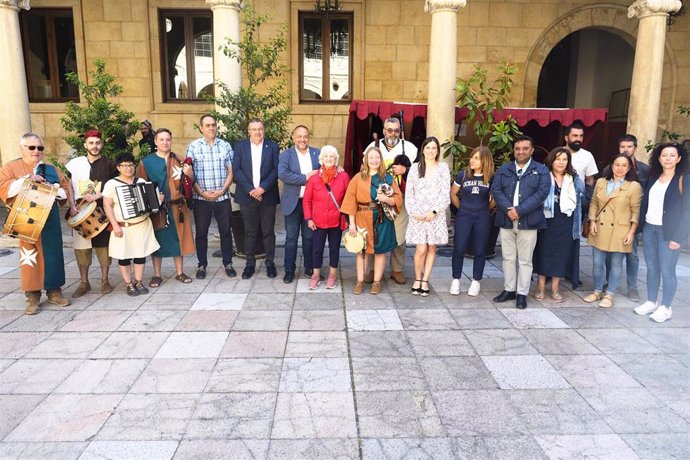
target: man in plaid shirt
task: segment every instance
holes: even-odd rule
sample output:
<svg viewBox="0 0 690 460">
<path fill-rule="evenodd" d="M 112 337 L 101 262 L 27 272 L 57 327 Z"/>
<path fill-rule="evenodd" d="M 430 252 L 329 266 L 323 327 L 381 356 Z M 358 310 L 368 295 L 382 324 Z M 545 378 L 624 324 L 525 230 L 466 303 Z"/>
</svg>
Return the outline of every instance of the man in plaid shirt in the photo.
<svg viewBox="0 0 690 460">
<path fill-rule="evenodd" d="M 231 145 L 227 142 L 217 137 L 217 121 L 211 114 L 203 114 L 200 119 L 200 130 L 203 136 L 188 145 L 186 156 L 192 159 L 195 179 L 194 187 L 195 193 L 193 209 L 196 229 L 196 246 L 198 262 L 198 268 L 196 274 L 197 280 L 206 278 L 208 235 L 211 218 L 215 217 L 220 236 L 222 260 L 227 276 L 236 277 L 236 272 L 232 264 L 233 245 L 230 220 L 232 211 L 230 200 L 229 188 L 233 180 L 232 162 L 234 154 Z"/>
</svg>

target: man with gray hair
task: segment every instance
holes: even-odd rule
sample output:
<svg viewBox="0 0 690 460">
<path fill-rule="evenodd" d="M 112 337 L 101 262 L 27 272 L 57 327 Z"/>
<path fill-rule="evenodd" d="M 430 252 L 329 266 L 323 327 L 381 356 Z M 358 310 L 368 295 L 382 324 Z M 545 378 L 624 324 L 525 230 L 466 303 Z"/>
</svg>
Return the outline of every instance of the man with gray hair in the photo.
<svg viewBox="0 0 690 460">
<path fill-rule="evenodd" d="M 62 236 L 57 202 L 54 202 L 49 212 L 48 217 L 37 241 L 33 243 L 21 239 L 19 243 L 21 286 L 26 295 L 26 314 L 33 315 L 39 311 L 41 291 L 46 290 L 49 303 L 62 307 L 70 305 L 70 301 L 62 295 L 61 288 L 65 283 L 65 277 Z M 57 187 L 57 200 L 66 201 L 69 183 L 60 170 L 43 162 L 43 153 L 45 149 L 41 137 L 34 133 L 25 133 L 20 139 L 21 158 L 9 162 L 0 168 L 0 197 L 9 206 L 22 196 L 24 190 L 31 182 Z M 6 225 L 13 224 L 9 221 Z"/>
<path fill-rule="evenodd" d="M 379 147 L 383 157 L 385 167 L 394 177 L 404 196 L 404 183 L 410 166 L 417 159 L 417 147 L 412 143 L 401 138 L 401 122 L 399 118 L 390 117 L 385 120 L 383 132 L 384 138 Z M 406 248 L 405 235 L 409 218 L 404 206 L 402 206 L 397 217 L 394 222 L 396 238 L 398 245 L 391 253 L 391 277 L 397 284 L 406 284 L 406 279 L 403 270 Z M 367 264 L 372 270 L 366 274 L 365 281 L 369 283 L 373 282 L 373 254 Z M 365 151 L 379 143 L 375 141 L 368 145 Z"/>
</svg>

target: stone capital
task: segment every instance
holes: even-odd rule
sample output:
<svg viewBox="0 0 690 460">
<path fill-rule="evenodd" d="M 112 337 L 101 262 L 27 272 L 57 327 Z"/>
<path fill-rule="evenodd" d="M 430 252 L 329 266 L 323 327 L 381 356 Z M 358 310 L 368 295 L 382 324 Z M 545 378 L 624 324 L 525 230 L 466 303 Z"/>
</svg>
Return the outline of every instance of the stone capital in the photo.
<svg viewBox="0 0 690 460">
<path fill-rule="evenodd" d="M 628 9 L 628 18 L 636 18 L 640 19 L 644 17 L 655 15 L 666 15 L 670 13 L 677 12 L 681 7 L 683 3 L 679 0 L 637 0 L 632 3 Z"/>
<path fill-rule="evenodd" d="M 433 13 L 439 11 L 448 11 L 457 12 L 461 8 L 466 6 L 466 0 L 426 0 L 424 10 L 428 13 Z"/>
<path fill-rule="evenodd" d="M 215 7 L 229 7 L 237 10 L 237 11 L 241 10 L 242 4 L 241 0 L 206 0 L 206 4 L 211 6 L 211 10 Z"/>
<path fill-rule="evenodd" d="M 0 0 L 0 7 L 7 7 L 21 9 L 29 10 L 30 8 L 30 0 Z"/>
</svg>

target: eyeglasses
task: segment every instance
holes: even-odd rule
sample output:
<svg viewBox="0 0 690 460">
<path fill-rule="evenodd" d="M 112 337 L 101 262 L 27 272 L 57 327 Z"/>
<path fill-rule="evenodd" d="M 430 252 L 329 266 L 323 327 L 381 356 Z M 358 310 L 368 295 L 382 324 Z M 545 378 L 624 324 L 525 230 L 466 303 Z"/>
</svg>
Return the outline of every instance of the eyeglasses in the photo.
<svg viewBox="0 0 690 460">
<path fill-rule="evenodd" d="M 386 127 L 385 131 L 390 134 L 396 133 L 394 134 L 398 134 L 402 131 L 398 128 L 395 129 L 387 128 Z"/>
<path fill-rule="evenodd" d="M 45 150 L 45 148 L 44 146 L 40 146 L 31 145 L 27 146 L 23 146 L 25 147 L 31 151 L 37 150 L 41 152 Z"/>
</svg>

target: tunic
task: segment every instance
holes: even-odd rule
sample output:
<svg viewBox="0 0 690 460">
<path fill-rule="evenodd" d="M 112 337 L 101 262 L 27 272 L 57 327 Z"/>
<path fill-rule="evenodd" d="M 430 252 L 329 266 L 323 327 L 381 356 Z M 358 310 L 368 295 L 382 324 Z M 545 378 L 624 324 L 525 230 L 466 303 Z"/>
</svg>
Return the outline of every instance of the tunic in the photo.
<svg viewBox="0 0 690 460">
<path fill-rule="evenodd" d="M 21 288 L 24 292 L 57 289 L 65 284 L 64 261 L 62 247 L 62 236 L 57 201 L 53 206 L 41 234 L 41 238 L 34 244 L 21 240 L 19 241 L 20 255 Z M 8 163 L 0 168 L 0 196 L 7 205 L 11 205 L 14 201 L 14 197 L 8 198 L 10 186 L 16 179 L 33 174 L 34 168 L 22 159 L 18 159 Z M 69 184 L 60 171 L 52 166 L 45 164 L 45 175 L 47 183 L 58 184 L 66 191 Z"/>
<path fill-rule="evenodd" d="M 170 211 L 168 215 L 169 226 L 164 229 L 154 231 L 156 239 L 161 247 L 151 255 L 157 257 L 173 257 L 191 254 L 195 252 L 195 247 L 189 211 L 179 190 L 182 173 L 182 164 L 172 152 L 166 160 L 154 153 L 147 156 L 140 162 L 137 171 L 137 176 L 159 184 L 159 188 L 165 195 Z"/>
<path fill-rule="evenodd" d="M 450 203 L 450 171 L 448 165 L 444 162 L 439 162 L 435 172 L 431 174 L 426 174 L 424 178 L 419 178 L 419 163 L 413 164 L 409 171 L 405 196 L 405 206 L 410 217 L 406 233 L 406 242 L 412 244 L 430 244 L 434 245 L 447 244 L 448 240 L 448 231 L 445 212 Z M 415 216 L 423 215 L 436 210 L 436 214 L 430 222 L 426 222 L 415 219 Z"/>
<path fill-rule="evenodd" d="M 122 213 L 116 191 L 116 187 L 126 185 L 117 179 L 111 179 L 104 185 L 103 196 L 112 199 L 114 204 L 113 210 L 117 221 L 122 222 L 129 223 L 130 227 L 122 226 L 123 236 L 119 238 L 113 235 L 109 242 L 109 255 L 114 258 L 121 260 L 136 258 L 142 258 L 151 254 L 160 247 L 155 237 L 152 223 L 148 215 L 144 215 L 125 220 Z M 142 179 L 138 178 L 136 182 L 146 182 Z"/>
<path fill-rule="evenodd" d="M 374 223 L 378 218 L 379 210 L 359 210 L 357 206 L 368 206 L 375 201 L 376 191 L 381 182 L 378 175 L 362 179 L 362 174 L 356 174 L 350 182 L 341 207 L 341 212 L 355 216 L 355 223 L 358 227 L 366 228 L 368 232 L 366 250 L 366 254 L 379 254 L 388 252 L 398 246 L 395 234 L 395 228 L 392 222 L 383 216 L 382 222 L 378 224 L 377 229 L 379 235 L 376 246 L 374 242 Z M 395 207 L 400 210 L 402 206 L 402 196 L 400 190 L 390 174 L 386 174 L 386 182 L 393 186 L 394 192 Z"/>
<path fill-rule="evenodd" d="M 94 185 L 97 193 L 102 193 L 105 183 L 112 178 L 117 175 L 117 170 L 114 164 L 113 160 L 100 156 L 94 163 L 89 162 L 87 155 L 71 159 L 65 166 L 70 176 L 73 195 L 76 202 L 84 195 L 85 188 L 90 183 Z M 109 247 L 110 230 L 106 229 L 91 239 L 87 239 L 83 237 L 77 232 L 73 230 L 73 245 L 74 249 L 88 249 L 94 247 Z M 96 201 L 99 208 L 103 208 L 103 204 L 102 199 Z"/>
</svg>

